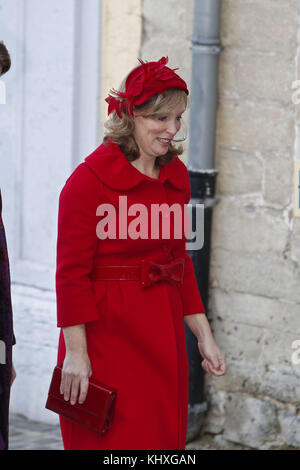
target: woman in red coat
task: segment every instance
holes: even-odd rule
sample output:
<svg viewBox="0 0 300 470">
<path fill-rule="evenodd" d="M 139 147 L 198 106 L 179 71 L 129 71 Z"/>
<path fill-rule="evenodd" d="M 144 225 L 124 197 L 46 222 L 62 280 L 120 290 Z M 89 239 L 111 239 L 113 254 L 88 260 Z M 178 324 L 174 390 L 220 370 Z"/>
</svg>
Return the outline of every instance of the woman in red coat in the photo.
<svg viewBox="0 0 300 470">
<path fill-rule="evenodd" d="M 119 93 L 115 91 L 106 99 L 111 116 L 106 125 L 108 131 L 102 144 L 78 166 L 69 178 L 61 192 L 59 204 L 56 281 L 58 325 L 61 329 L 57 363 L 63 363 L 61 392 L 71 404 L 84 402 L 90 377 L 118 389 L 113 427 L 101 437 L 60 416 L 62 435 L 65 449 L 148 450 L 166 450 L 185 449 L 188 403 L 188 361 L 185 342 L 184 319 L 198 339 L 199 350 L 203 358 L 203 368 L 217 376 L 226 373 L 225 359 L 212 336 L 198 288 L 192 262 L 185 248 L 186 232 L 174 233 L 184 225 L 184 210 L 190 199 L 190 184 L 187 169 L 178 157 L 182 150 L 175 147 L 173 139 L 181 127 L 180 119 L 186 107 L 188 91 L 185 82 L 172 70 L 166 66 L 167 57 L 157 62 L 142 63 L 129 74 Z M 171 232 L 163 233 L 162 227 L 166 222 Z"/>
</svg>

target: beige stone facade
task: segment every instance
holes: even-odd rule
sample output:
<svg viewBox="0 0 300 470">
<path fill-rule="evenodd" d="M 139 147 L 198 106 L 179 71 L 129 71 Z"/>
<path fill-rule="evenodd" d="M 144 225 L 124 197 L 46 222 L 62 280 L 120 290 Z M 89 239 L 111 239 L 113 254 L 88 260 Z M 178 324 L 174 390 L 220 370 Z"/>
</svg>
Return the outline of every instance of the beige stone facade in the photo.
<svg viewBox="0 0 300 470">
<path fill-rule="evenodd" d="M 102 51 L 101 62 L 102 76 L 101 93 L 102 97 L 106 97 L 111 88 L 118 89 L 120 84 L 123 79 L 131 69 L 138 65 L 137 57 L 139 57 L 142 37 L 142 0 L 102 0 Z M 102 99 L 101 114 L 103 123 L 107 117 L 107 104 Z"/>
<path fill-rule="evenodd" d="M 225 439 L 255 448 L 290 446 L 300 448 L 300 365 L 292 361 L 293 343 L 300 338 L 300 218 L 294 215 L 294 160 L 300 160 L 300 104 L 294 104 L 292 83 L 300 77 L 300 3 L 296 0 L 222 0 L 220 39 L 224 49 L 220 55 L 219 86 L 219 104 L 217 113 L 215 167 L 218 171 L 216 192 L 219 202 L 215 208 L 213 217 L 210 284 L 210 300 L 208 314 L 216 340 L 226 355 L 228 368 L 226 376 L 217 378 L 207 374 L 206 380 L 209 408 L 205 423 L 205 431 L 215 434 L 221 434 Z M 110 29 L 117 19 L 109 21 L 110 5 L 119 1 L 104 2 L 107 23 L 104 28 L 103 58 L 105 65 L 104 87 L 116 86 L 125 72 L 135 65 L 138 56 L 146 60 L 156 59 L 168 54 L 171 67 L 180 67 L 181 74 L 190 85 L 192 58 L 190 47 L 193 29 L 193 1 L 160 0 L 128 1 L 128 15 L 136 26 L 133 33 L 125 28 L 124 42 L 120 36 L 110 39 L 115 32 Z M 117 43 L 123 44 L 124 48 L 118 49 Z M 187 163 L 187 151 L 182 158 Z M 188 126 L 188 113 L 185 119 Z"/>
<path fill-rule="evenodd" d="M 299 251 L 300 219 L 294 217 L 294 199 L 293 176 L 294 160 L 300 157 L 295 151 L 298 111 L 292 100 L 292 82 L 297 79 L 297 67 L 299 40 L 299 1 L 258 1 L 224 0 L 222 4 L 221 41 L 224 48 L 220 57 L 219 91 L 220 96 L 217 120 L 215 165 L 219 172 L 217 180 L 217 192 L 220 202 L 215 209 L 213 218 L 210 305 L 210 315 L 217 341 L 226 353 L 228 365 L 228 374 L 223 378 L 207 377 L 206 386 L 212 403 L 206 422 L 207 430 L 223 433 L 224 438 L 258 448 L 285 445 L 300 447 L 299 387 L 300 365 L 292 362 L 293 342 L 300 339 L 300 264 Z"/>
</svg>

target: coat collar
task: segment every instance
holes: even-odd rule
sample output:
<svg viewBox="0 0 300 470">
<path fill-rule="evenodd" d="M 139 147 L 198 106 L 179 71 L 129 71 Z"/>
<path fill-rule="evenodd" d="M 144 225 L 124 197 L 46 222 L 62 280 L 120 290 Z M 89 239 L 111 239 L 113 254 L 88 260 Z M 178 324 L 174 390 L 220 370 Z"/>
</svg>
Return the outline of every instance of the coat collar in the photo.
<svg viewBox="0 0 300 470">
<path fill-rule="evenodd" d="M 167 179 L 175 188 L 181 190 L 185 189 L 186 184 L 182 169 L 183 162 L 176 156 L 172 161 L 161 167 L 158 180 L 148 177 L 135 168 L 128 160 L 118 145 L 110 141 L 108 145 L 102 144 L 91 154 L 84 159 L 88 166 L 105 185 L 118 190 L 129 190 L 135 187 L 145 181 L 150 181 L 154 184 L 160 182 L 164 183 Z"/>
</svg>

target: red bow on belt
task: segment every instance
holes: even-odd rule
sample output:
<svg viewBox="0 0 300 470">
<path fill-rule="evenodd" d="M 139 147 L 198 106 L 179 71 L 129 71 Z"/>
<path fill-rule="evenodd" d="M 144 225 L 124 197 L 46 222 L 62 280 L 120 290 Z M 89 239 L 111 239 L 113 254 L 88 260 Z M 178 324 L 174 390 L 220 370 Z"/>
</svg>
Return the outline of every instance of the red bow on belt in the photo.
<svg viewBox="0 0 300 470">
<path fill-rule="evenodd" d="M 166 264 L 160 264 L 150 260 L 143 260 L 141 264 L 141 283 L 143 287 L 149 286 L 158 281 L 163 280 L 168 280 L 183 283 L 185 258 L 177 258 Z"/>
</svg>

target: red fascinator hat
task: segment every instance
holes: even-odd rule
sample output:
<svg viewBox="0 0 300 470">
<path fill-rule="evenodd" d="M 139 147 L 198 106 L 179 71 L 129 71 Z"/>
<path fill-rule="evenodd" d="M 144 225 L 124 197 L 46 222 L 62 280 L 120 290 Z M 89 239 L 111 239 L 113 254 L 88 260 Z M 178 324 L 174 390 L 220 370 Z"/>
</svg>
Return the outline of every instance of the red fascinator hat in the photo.
<svg viewBox="0 0 300 470">
<path fill-rule="evenodd" d="M 165 65 L 168 63 L 168 57 L 162 57 L 158 62 L 144 62 L 140 59 L 138 59 L 141 65 L 134 69 L 128 76 L 125 83 L 125 92 L 120 92 L 112 89 L 109 95 L 105 100 L 108 104 L 108 115 L 115 110 L 120 119 L 122 116 L 122 110 L 125 109 L 133 118 L 133 106 L 137 106 L 142 104 L 157 93 L 163 93 L 165 90 L 173 88 L 183 90 L 188 96 L 189 92 L 185 81 L 175 73 L 175 69 L 171 69 Z"/>
</svg>

